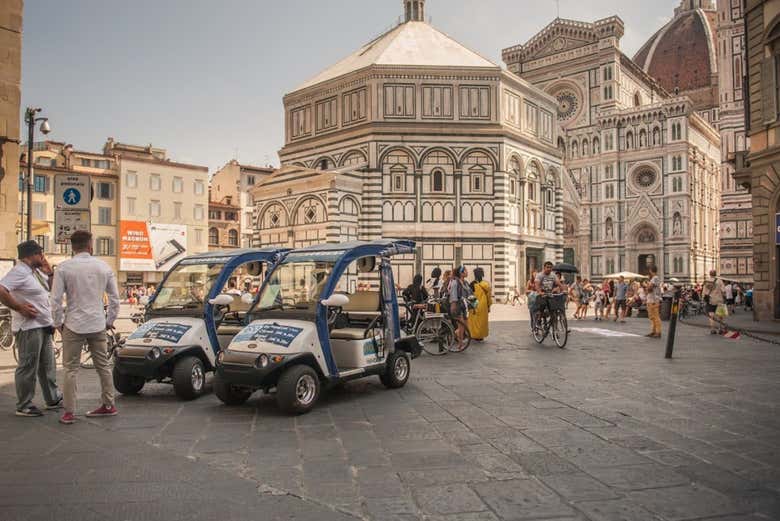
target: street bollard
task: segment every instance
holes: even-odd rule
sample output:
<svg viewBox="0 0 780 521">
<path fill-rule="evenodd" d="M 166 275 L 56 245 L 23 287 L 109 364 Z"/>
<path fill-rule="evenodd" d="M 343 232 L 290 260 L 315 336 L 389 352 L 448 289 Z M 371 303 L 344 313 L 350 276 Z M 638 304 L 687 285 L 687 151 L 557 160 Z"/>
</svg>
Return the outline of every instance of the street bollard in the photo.
<svg viewBox="0 0 780 521">
<path fill-rule="evenodd" d="M 671 359 L 673 354 L 676 330 L 678 320 L 679 310 L 680 288 L 675 286 L 672 303 L 670 322 L 667 339 L 665 359 Z"/>
</svg>

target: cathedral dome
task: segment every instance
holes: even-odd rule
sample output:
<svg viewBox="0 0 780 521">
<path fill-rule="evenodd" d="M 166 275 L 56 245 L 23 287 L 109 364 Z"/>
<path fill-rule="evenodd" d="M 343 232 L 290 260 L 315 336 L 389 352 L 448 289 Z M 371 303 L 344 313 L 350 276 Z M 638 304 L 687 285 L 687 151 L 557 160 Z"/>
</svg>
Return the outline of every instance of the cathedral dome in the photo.
<svg viewBox="0 0 780 521">
<path fill-rule="evenodd" d="M 680 6 L 675 9 L 675 16 L 649 39 L 640 49 L 633 59 L 644 71 L 654 78 L 669 92 L 689 95 L 698 110 L 717 106 L 717 43 L 716 29 L 717 17 L 714 0 L 682 0 Z"/>
</svg>

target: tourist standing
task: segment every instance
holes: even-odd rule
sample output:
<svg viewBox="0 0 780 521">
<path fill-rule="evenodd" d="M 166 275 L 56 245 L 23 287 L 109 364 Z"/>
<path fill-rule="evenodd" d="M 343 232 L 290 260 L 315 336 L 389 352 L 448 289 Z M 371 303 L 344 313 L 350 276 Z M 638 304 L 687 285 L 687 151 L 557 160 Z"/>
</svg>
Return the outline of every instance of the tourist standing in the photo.
<svg viewBox="0 0 780 521">
<path fill-rule="evenodd" d="M 60 264 L 54 278 L 52 297 L 54 324 L 61 332 L 63 340 L 63 365 L 65 369 L 64 400 L 65 411 L 60 419 L 60 423 L 71 424 L 75 421 L 77 386 L 77 378 L 82 348 L 86 342 L 101 383 L 101 406 L 87 413 L 86 417 L 103 417 L 117 415 L 117 410 L 114 403 L 111 360 L 108 355 L 106 330 L 112 328 L 119 311 L 119 300 L 115 274 L 106 263 L 92 256 L 92 234 L 86 231 L 77 231 L 70 237 L 74 257 Z M 108 309 L 104 311 L 104 295 L 108 295 Z M 63 310 L 63 299 L 67 295 L 67 307 Z"/>
<path fill-rule="evenodd" d="M 582 293 L 582 277 L 578 275 L 575 280 L 574 284 L 572 284 L 570 291 L 570 296 L 572 300 L 575 304 L 575 308 L 574 319 L 580 319 L 579 315 L 581 303 Z"/>
<path fill-rule="evenodd" d="M 62 396 L 56 384 L 56 365 L 52 344 L 53 324 L 49 296 L 52 270 L 44 255 L 41 247 L 34 241 L 26 241 L 17 246 L 19 261 L 0 282 L 0 301 L 11 310 L 13 331 L 18 355 L 18 364 L 15 372 L 16 408 L 16 416 L 37 417 L 44 415 L 32 402 L 35 394 L 36 383 L 39 379 L 47 410 L 62 408 Z"/>
<path fill-rule="evenodd" d="M 711 270 L 709 274 L 711 280 L 705 282 L 702 293 L 706 306 L 706 310 L 709 318 L 710 334 L 718 334 L 720 329 L 718 322 L 715 317 L 715 314 L 719 305 L 723 305 L 725 301 L 725 286 L 722 280 L 717 277 L 716 270 Z"/>
<path fill-rule="evenodd" d="M 526 298 L 529 311 L 531 332 L 533 329 L 535 324 L 536 302 L 537 295 L 535 287 L 535 282 L 537 275 L 537 271 L 533 269 L 526 285 Z"/>
<path fill-rule="evenodd" d="M 625 277 L 620 276 L 617 283 L 615 285 L 615 302 L 614 307 L 615 317 L 614 321 L 617 322 L 620 317 L 621 323 L 625 323 L 625 319 L 627 310 L 627 301 L 628 285 L 625 281 Z"/>
<path fill-rule="evenodd" d="M 729 314 L 733 314 L 735 309 L 735 297 L 734 284 L 729 281 L 724 288 L 724 292 L 725 300 L 728 311 Z"/>
<path fill-rule="evenodd" d="M 655 267 L 651 266 L 648 270 L 650 275 L 650 279 L 646 287 L 646 302 L 648 317 L 651 323 L 651 331 L 647 336 L 653 338 L 661 338 L 662 334 L 662 328 L 660 316 L 661 290 L 661 282 Z"/>
<path fill-rule="evenodd" d="M 458 352 L 462 350 L 467 327 L 468 327 L 467 319 L 468 313 L 466 302 L 469 292 L 468 286 L 465 281 L 468 273 L 465 266 L 460 266 L 453 271 L 448 288 L 448 299 L 450 307 L 450 315 L 457 324 L 457 328 L 455 333 L 458 346 Z"/>
<path fill-rule="evenodd" d="M 469 330 L 473 339 L 479 341 L 483 341 L 489 335 L 489 314 L 493 301 L 492 302 L 491 286 L 484 278 L 484 270 L 480 267 L 474 268 L 474 280 L 471 284 L 472 291 L 477 300 L 477 307 L 473 309 L 468 318 Z"/>
<path fill-rule="evenodd" d="M 442 282 L 441 278 L 442 274 L 441 268 L 437 267 L 432 270 L 429 280 L 428 278 L 425 285 L 428 293 L 434 298 L 439 298 L 441 292 Z"/>
</svg>

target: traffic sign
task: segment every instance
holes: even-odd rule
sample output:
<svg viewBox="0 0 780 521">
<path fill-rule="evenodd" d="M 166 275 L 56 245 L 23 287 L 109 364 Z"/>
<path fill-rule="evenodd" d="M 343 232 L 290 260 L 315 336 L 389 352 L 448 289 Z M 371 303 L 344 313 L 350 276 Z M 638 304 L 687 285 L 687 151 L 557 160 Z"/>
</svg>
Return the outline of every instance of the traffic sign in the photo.
<svg viewBox="0 0 780 521">
<path fill-rule="evenodd" d="M 60 244 L 68 244 L 73 233 L 77 231 L 91 231 L 91 219 L 90 212 L 86 210 L 55 209 L 55 243 Z"/>
<path fill-rule="evenodd" d="M 55 188 L 54 192 L 55 202 L 55 209 L 82 210 L 89 210 L 90 206 L 91 192 L 91 180 L 89 175 L 69 174 L 59 174 L 55 176 Z"/>
</svg>

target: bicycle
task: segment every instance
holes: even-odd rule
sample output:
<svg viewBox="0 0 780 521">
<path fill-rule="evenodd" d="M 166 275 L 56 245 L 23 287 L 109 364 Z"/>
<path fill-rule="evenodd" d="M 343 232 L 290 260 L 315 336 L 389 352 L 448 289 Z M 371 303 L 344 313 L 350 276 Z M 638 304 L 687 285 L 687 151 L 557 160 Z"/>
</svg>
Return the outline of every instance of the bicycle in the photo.
<svg viewBox="0 0 780 521">
<path fill-rule="evenodd" d="M 537 302 L 540 309 L 533 328 L 533 336 L 537 343 L 542 344 L 547 337 L 552 333 L 553 340 L 558 347 L 562 349 L 566 346 L 568 339 L 568 324 L 565 314 L 566 294 L 543 294 L 537 296 Z"/>
<path fill-rule="evenodd" d="M 16 352 L 14 348 L 15 340 L 12 328 L 10 309 L 2 307 L 4 308 L 0 308 L 0 349 L 4 351 L 14 349 L 14 357 L 16 360 Z"/>
<path fill-rule="evenodd" d="M 414 321 L 407 319 L 404 329 L 409 334 L 414 334 L 425 352 L 434 356 L 440 356 L 448 353 L 455 339 L 454 329 L 444 313 L 428 312 L 429 308 L 435 309 L 437 299 L 429 299 L 427 304 L 416 304 L 404 303 L 407 310 L 407 317 L 415 316 Z"/>
</svg>

